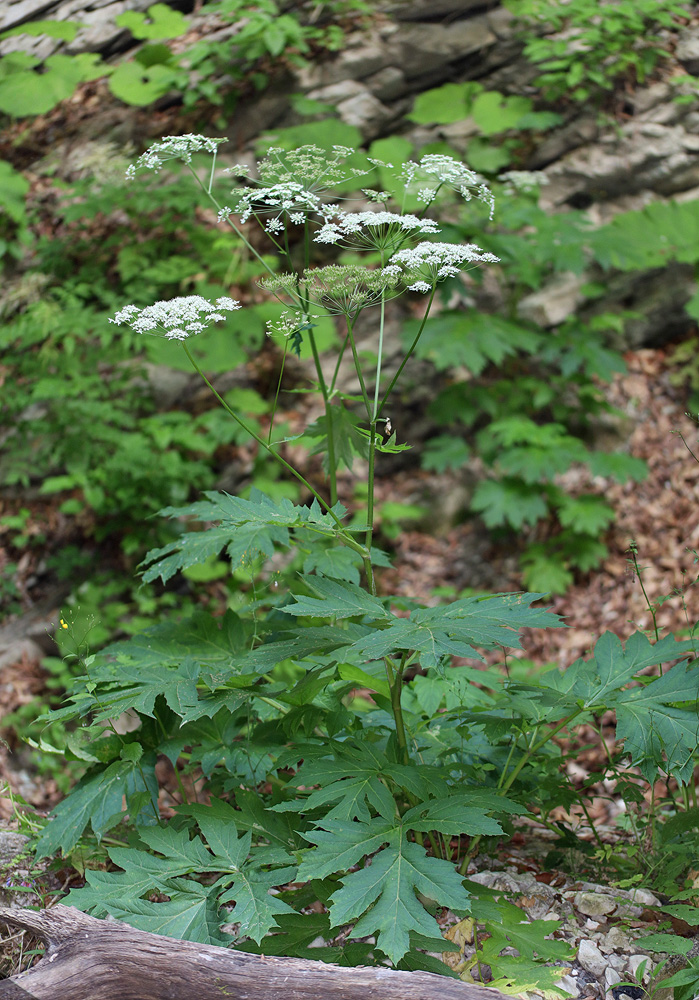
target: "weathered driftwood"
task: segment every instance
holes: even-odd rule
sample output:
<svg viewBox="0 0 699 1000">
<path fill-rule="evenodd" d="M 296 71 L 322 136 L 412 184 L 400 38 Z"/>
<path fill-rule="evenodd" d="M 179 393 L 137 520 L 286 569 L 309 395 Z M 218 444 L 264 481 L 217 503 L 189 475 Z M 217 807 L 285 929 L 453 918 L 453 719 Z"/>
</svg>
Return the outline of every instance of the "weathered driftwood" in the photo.
<svg viewBox="0 0 699 1000">
<path fill-rule="evenodd" d="M 382 968 L 345 968 L 309 960 L 258 956 L 142 932 L 114 920 L 97 920 L 71 907 L 59 905 L 42 912 L 0 907 L 0 922 L 31 931 L 47 943 L 45 958 L 27 972 L 0 982 L 0 1000 L 204 1000 L 222 1000 L 225 996 L 241 1000 L 509 1000 L 497 991 L 424 972 L 400 972 Z"/>
</svg>

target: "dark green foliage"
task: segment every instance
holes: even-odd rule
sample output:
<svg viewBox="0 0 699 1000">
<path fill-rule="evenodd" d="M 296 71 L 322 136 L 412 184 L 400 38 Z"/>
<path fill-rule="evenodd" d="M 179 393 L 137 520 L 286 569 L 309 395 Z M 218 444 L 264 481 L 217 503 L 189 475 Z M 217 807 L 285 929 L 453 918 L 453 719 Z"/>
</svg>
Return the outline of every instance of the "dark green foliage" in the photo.
<svg viewBox="0 0 699 1000">
<path fill-rule="evenodd" d="M 666 46 L 659 43 L 658 34 L 661 28 L 671 29 L 677 26 L 679 18 L 687 17 L 688 4 L 680 2 L 658 3 L 653 0 L 621 0 L 617 3 L 595 0 L 574 0 L 564 5 L 548 0 L 507 0 L 506 6 L 521 22 L 526 32 L 525 56 L 544 70 L 535 82 L 549 99 L 566 98 L 581 102 L 611 92 L 622 82 L 643 83 L 667 54 Z M 533 24 L 539 29 L 533 38 L 530 31 Z"/>
</svg>

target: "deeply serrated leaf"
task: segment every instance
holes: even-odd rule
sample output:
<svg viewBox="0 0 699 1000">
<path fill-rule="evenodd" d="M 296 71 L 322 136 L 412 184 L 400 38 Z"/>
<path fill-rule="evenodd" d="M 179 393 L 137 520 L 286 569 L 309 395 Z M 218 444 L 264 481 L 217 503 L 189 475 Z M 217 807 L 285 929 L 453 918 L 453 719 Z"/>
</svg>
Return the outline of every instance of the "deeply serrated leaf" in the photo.
<svg viewBox="0 0 699 1000">
<path fill-rule="evenodd" d="M 137 762 L 118 760 L 103 770 L 90 774 L 81 780 L 68 797 L 53 810 L 51 822 L 45 827 L 37 843 L 37 857 L 42 858 L 61 851 L 66 854 L 74 847 L 89 823 L 98 838 L 119 821 L 124 814 L 123 801 L 143 792 L 153 801 L 157 800 L 158 785 L 154 772 L 155 759 L 150 755 Z"/>
<path fill-rule="evenodd" d="M 358 937 L 376 933 L 378 947 L 394 962 L 398 962 L 410 948 L 409 933 L 415 931 L 433 937 L 439 935 L 439 926 L 417 898 L 417 892 L 441 906 L 447 906 L 455 910 L 469 910 L 469 896 L 455 867 L 448 862 L 428 856 L 423 848 L 398 834 L 389 846 L 373 856 L 371 864 L 342 878 L 343 888 L 332 895 L 331 922 L 335 927 L 358 919 L 352 934 Z"/>
<path fill-rule="evenodd" d="M 655 780 L 659 768 L 683 783 L 689 780 L 693 772 L 699 738 L 699 665 L 689 666 L 684 663 L 679 663 L 646 685 L 625 691 L 617 700 L 610 702 L 617 710 L 617 738 L 624 741 L 624 747 L 649 782 Z M 677 655 L 677 650 L 667 646 L 671 651 L 670 655 Z"/>
<path fill-rule="evenodd" d="M 132 926 L 142 930 L 183 940 L 196 941 L 204 944 L 225 945 L 230 940 L 219 931 L 222 920 L 214 889 L 190 880 L 172 879 L 168 886 L 170 897 L 168 901 L 156 903 L 145 900 L 126 897 L 119 903 L 110 900 L 104 907 L 112 916 L 124 920 Z"/>
<path fill-rule="evenodd" d="M 337 534 L 338 522 L 346 513 L 346 509 L 337 503 L 333 509 L 334 516 L 323 511 L 315 499 L 311 506 L 295 505 L 285 497 L 277 501 L 254 489 L 248 500 L 223 493 L 207 492 L 208 501 L 179 508 L 167 508 L 160 513 L 176 518 L 188 516 L 204 520 L 217 520 L 219 524 L 197 531 L 184 533 L 175 541 L 159 549 L 150 551 L 143 562 L 143 578 L 147 583 L 159 577 L 164 583 L 176 572 L 202 563 L 224 550 L 234 566 L 250 561 L 260 556 L 271 557 L 277 545 L 288 546 L 290 541 L 289 529 L 312 525 L 314 530 L 333 537 Z"/>
<path fill-rule="evenodd" d="M 233 919 L 241 924 L 240 933 L 249 936 L 259 944 L 262 939 L 276 924 L 276 915 L 294 913 L 293 908 L 275 895 L 270 893 L 270 889 L 293 876 L 293 871 L 266 873 L 247 868 L 236 877 L 231 887 L 220 898 L 221 903 L 235 901 L 235 908 L 232 914 Z"/>
<path fill-rule="evenodd" d="M 298 877 L 299 881 L 325 878 L 329 875 L 348 870 L 365 856 L 372 854 L 388 841 L 395 831 L 395 823 L 387 821 L 380 816 L 364 823 L 337 820 L 323 821 L 323 826 L 328 828 L 308 831 L 303 834 L 305 839 L 316 845 L 315 850 L 308 852 L 299 868 Z"/>
<path fill-rule="evenodd" d="M 375 619 L 390 617 L 381 601 L 357 585 L 349 582 L 314 576 L 303 578 L 308 587 L 318 594 L 319 598 L 293 595 L 296 603 L 284 606 L 281 610 L 290 615 L 299 616 L 324 617 L 342 619 L 357 616 L 369 616 Z"/>
</svg>

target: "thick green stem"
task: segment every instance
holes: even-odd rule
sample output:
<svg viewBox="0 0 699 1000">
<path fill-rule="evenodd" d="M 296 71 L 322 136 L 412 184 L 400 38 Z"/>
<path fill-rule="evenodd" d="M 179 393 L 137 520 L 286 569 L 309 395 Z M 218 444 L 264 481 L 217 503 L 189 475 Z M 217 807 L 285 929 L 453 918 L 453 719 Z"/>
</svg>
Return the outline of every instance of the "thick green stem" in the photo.
<svg viewBox="0 0 699 1000">
<path fill-rule="evenodd" d="M 349 340 L 352 352 L 353 360 L 366 410 L 368 420 L 372 421 L 372 409 L 358 355 L 354 334 L 352 320 L 348 314 L 346 320 Z"/>
<path fill-rule="evenodd" d="M 523 754 L 519 762 L 505 781 L 503 775 L 498 783 L 499 790 L 507 792 L 527 762 L 548 742 L 561 730 L 570 724 L 573 719 L 583 712 L 584 708 L 579 708 L 561 721 L 543 737 L 538 741 L 533 743 Z M 467 871 L 469 862 L 476 852 L 482 836 L 478 834 L 472 841 L 459 869 L 460 874 L 464 875 Z"/>
<path fill-rule="evenodd" d="M 384 394 L 375 416 L 377 420 L 381 415 L 391 393 L 401 374 L 415 350 L 421 337 L 429 315 L 436 291 L 436 283 L 432 288 L 426 310 L 419 328 L 415 337 L 409 349 Z"/>
<path fill-rule="evenodd" d="M 378 415 L 381 374 L 383 354 L 384 331 L 385 325 L 385 294 L 382 292 L 380 308 L 379 338 L 374 399 L 373 418 L 375 421 Z"/>
<path fill-rule="evenodd" d="M 397 669 L 393 675 L 392 667 L 389 672 L 389 661 L 386 657 L 387 675 L 389 679 L 391 705 L 396 727 L 396 738 L 403 757 L 403 761 L 406 765 L 410 763 L 410 756 L 408 748 L 401 702 L 404 665 L 407 654 L 405 652 Z"/>
<path fill-rule="evenodd" d="M 325 379 L 318 349 L 313 331 L 309 329 L 309 340 L 325 410 L 327 435 L 328 463 L 328 468 L 330 484 L 330 503 L 333 507 L 337 501 L 337 464 L 334 435 L 334 422 L 332 400 Z"/>
<path fill-rule="evenodd" d="M 239 417 L 220 395 L 203 372 L 193 357 L 186 343 L 183 341 L 183 347 L 190 362 L 222 406 L 247 434 L 254 440 L 284 468 L 298 479 L 331 517 L 335 523 L 342 538 L 343 543 L 361 555 L 363 559 L 367 558 L 368 554 L 364 546 L 354 540 L 330 506 L 324 499 L 298 471 L 277 452 L 259 435 Z"/>
</svg>

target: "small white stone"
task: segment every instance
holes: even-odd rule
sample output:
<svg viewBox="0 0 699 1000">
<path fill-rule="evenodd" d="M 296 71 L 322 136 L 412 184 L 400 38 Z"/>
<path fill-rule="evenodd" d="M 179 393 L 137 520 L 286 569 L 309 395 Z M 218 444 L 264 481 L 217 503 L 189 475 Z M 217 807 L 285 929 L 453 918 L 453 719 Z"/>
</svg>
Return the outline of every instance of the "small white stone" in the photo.
<svg viewBox="0 0 699 1000">
<path fill-rule="evenodd" d="M 608 989 L 621 981 L 621 976 L 618 971 L 610 967 L 608 967 L 605 971 L 604 975 L 605 979 L 605 983 Z"/>
<path fill-rule="evenodd" d="M 631 943 L 629 937 L 621 928 L 615 926 L 610 929 L 601 945 L 602 951 L 608 951 L 617 950 L 627 952 L 631 949 Z"/>
<path fill-rule="evenodd" d="M 636 977 L 639 969 L 643 962 L 646 962 L 645 971 L 649 973 L 651 966 L 651 962 L 648 955 L 638 954 L 631 955 L 628 960 L 628 967 L 633 977 Z"/>
<path fill-rule="evenodd" d="M 585 892 L 578 892 L 573 896 L 573 901 L 575 908 L 584 914 L 590 917 L 600 917 L 612 913 L 616 908 L 616 901 L 610 896 L 603 893 Z"/>
<path fill-rule="evenodd" d="M 571 973 L 564 975 L 556 984 L 555 986 L 568 993 L 573 997 L 578 996 L 579 990 L 579 986 L 575 977 Z"/>
<path fill-rule="evenodd" d="M 581 966 L 589 973 L 597 977 L 603 977 L 608 964 L 606 960 L 595 943 L 589 939 L 582 939 L 578 949 L 578 960 Z"/>
</svg>

